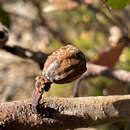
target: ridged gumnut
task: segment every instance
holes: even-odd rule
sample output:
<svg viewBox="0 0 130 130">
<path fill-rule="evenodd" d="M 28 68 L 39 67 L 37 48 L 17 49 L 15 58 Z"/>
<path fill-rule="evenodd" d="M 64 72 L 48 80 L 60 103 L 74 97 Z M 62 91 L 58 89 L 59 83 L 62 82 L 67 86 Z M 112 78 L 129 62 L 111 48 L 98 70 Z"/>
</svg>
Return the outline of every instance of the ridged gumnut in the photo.
<svg viewBox="0 0 130 130">
<path fill-rule="evenodd" d="M 86 71 L 86 62 L 84 54 L 78 49 L 72 45 L 67 45 L 63 47 L 52 53 L 47 59 L 44 65 L 44 68 L 42 74 L 45 80 L 49 81 L 49 82 L 61 84 L 71 82 L 76 79 L 83 73 Z"/>
</svg>

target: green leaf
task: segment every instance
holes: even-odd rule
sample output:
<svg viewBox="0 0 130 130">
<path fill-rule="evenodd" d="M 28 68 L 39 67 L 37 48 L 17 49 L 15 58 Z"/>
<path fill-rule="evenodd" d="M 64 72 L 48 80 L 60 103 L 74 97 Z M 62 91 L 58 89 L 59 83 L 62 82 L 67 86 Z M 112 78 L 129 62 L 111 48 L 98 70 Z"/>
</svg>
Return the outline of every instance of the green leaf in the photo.
<svg viewBox="0 0 130 130">
<path fill-rule="evenodd" d="M 110 7 L 114 9 L 122 8 L 129 4 L 130 4 L 130 0 L 102 0 L 103 3 Z"/>
</svg>

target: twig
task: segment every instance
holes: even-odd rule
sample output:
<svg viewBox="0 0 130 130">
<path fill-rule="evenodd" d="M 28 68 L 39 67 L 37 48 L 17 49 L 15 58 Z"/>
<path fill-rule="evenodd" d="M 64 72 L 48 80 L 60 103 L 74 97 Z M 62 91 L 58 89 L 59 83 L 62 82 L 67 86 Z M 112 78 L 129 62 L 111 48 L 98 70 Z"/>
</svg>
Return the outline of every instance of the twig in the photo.
<svg viewBox="0 0 130 130">
<path fill-rule="evenodd" d="M 95 64 L 88 63 L 87 68 L 88 68 L 87 72 L 86 72 L 75 82 L 74 91 L 74 97 L 77 97 L 79 94 L 79 86 L 80 82 L 84 79 L 91 78 L 91 77 L 104 76 L 110 78 L 112 78 L 118 80 L 122 82 L 130 82 L 130 72 L 128 72 L 124 70 L 117 70 L 103 66 L 99 65 L 95 65 Z"/>
<path fill-rule="evenodd" d="M 116 121 L 126 120 L 130 118 L 130 95 L 127 95 L 123 96 L 108 96 L 96 97 L 74 98 L 44 98 L 41 103 L 42 103 L 43 111 L 45 113 L 42 117 L 42 115 L 34 114 L 32 112 L 32 107 L 31 100 L 13 102 L 3 103 L 0 104 L 0 126 L 1 130 L 17 130 L 15 129 L 22 130 L 61 130 L 78 128 L 99 125 Z"/>
<path fill-rule="evenodd" d="M 7 40 L 8 41 L 9 34 L 8 36 L 8 30 L 5 26 L 0 23 L 0 48 L 10 53 L 23 58 L 29 58 L 33 60 L 39 64 L 40 68 L 40 69 L 44 69 L 43 68 L 44 63 L 48 56 L 49 55 L 41 52 L 35 52 L 29 49 L 23 48 L 19 46 L 15 46 L 11 47 L 7 45 L 6 44 Z"/>
<path fill-rule="evenodd" d="M 6 45 L 3 47 L 4 50 L 10 53 L 23 58 L 29 58 L 33 60 L 34 61 L 39 64 L 41 70 L 42 68 L 43 70 L 43 67 L 44 63 L 48 56 L 49 55 L 41 52 L 35 52 L 29 49 L 26 49 L 19 46 L 15 46 L 11 47 Z"/>
</svg>

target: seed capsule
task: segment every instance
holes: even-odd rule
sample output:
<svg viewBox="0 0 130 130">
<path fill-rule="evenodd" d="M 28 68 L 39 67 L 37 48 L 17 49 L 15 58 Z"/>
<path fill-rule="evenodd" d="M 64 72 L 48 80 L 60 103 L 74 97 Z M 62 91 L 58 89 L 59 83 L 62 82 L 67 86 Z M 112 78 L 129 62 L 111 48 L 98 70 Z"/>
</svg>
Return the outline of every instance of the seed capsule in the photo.
<svg viewBox="0 0 130 130">
<path fill-rule="evenodd" d="M 84 54 L 78 49 L 75 47 L 71 45 L 67 45 L 57 50 L 57 51 L 52 53 L 47 59 L 45 63 L 43 71 L 41 76 L 38 76 L 36 79 L 35 89 L 33 95 L 33 107 L 32 105 L 33 111 L 34 113 L 38 113 L 42 114 L 42 110 L 44 110 L 41 108 L 40 101 L 42 99 L 42 95 L 44 91 L 48 91 L 50 87 L 51 83 L 55 83 L 60 84 L 67 83 L 71 82 L 79 77 L 82 73 L 86 71 L 86 62 Z"/>
<path fill-rule="evenodd" d="M 45 63 L 42 75 L 43 75 L 44 79 L 49 81 L 53 83 L 56 83 L 61 84 L 71 82 L 79 77 L 82 73 L 86 71 L 86 62 L 84 54 L 78 49 L 75 47 L 71 45 L 67 45 L 59 49 L 55 52 L 52 53 L 48 58 Z"/>
</svg>

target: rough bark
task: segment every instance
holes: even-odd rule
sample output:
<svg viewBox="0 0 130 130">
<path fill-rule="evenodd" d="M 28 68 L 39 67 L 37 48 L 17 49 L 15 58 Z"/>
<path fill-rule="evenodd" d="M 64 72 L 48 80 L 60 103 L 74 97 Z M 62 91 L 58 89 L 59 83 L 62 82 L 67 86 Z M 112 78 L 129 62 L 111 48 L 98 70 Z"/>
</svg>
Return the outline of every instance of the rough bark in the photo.
<svg viewBox="0 0 130 130">
<path fill-rule="evenodd" d="M 0 106 L 0 129 L 5 130 L 54 130 L 71 129 L 75 128 L 93 126 L 110 122 L 130 119 L 130 95 L 127 95 L 123 96 L 107 96 L 91 97 L 69 98 L 56 98 L 52 97 L 48 98 L 43 98 L 41 102 L 43 109 L 43 115 L 39 115 L 35 114 L 32 113 L 32 103 L 31 105 L 32 100 L 30 100 L 11 102 L 1 103 Z"/>
</svg>

